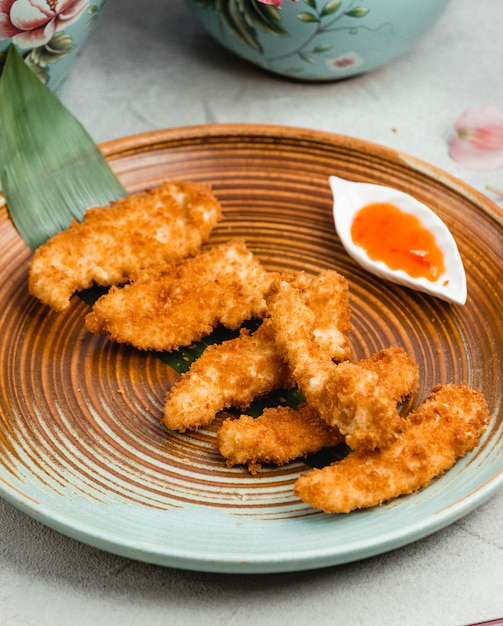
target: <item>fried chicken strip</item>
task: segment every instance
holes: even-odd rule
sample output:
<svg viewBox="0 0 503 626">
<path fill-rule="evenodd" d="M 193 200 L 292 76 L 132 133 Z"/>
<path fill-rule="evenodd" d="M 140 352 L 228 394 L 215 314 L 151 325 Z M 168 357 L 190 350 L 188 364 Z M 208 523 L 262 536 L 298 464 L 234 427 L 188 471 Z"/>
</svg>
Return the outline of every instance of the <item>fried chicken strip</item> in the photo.
<svg viewBox="0 0 503 626">
<path fill-rule="evenodd" d="M 243 331 L 238 338 L 208 347 L 169 391 L 165 402 L 163 422 L 169 429 L 182 431 L 196 429 L 213 421 L 217 413 L 232 406 L 243 410 L 257 397 L 263 396 L 275 389 L 292 387 L 293 383 L 288 369 L 276 348 L 273 328 L 270 320 L 266 319 L 253 335 Z M 303 287 L 316 317 L 315 338 L 333 358 L 346 358 L 350 352 L 347 336 L 349 329 L 349 298 L 347 281 L 338 273 L 328 270 L 316 276 L 300 273 L 295 278 Z"/>
<path fill-rule="evenodd" d="M 246 319 L 264 317 L 266 310 L 264 295 L 272 279 L 272 274 L 266 271 L 241 240 L 233 240 L 186 260 L 177 265 L 161 265 L 143 270 L 134 276 L 131 282 L 122 288 L 114 287 L 94 304 L 92 311 L 86 317 L 86 325 L 91 332 L 106 336 L 113 341 L 129 344 L 141 350 L 174 350 L 200 340 L 207 335 L 219 324 L 231 329 L 238 329 Z"/>
<path fill-rule="evenodd" d="M 143 268 L 163 262 L 173 263 L 196 253 L 222 216 L 219 203 L 207 185 L 187 182 L 165 182 L 154 189 L 132 195 L 114 202 L 110 206 L 92 208 L 87 211 L 82 222 L 73 221 L 69 228 L 57 234 L 35 251 L 29 270 L 29 292 L 56 311 L 63 311 L 68 308 L 71 296 L 76 292 L 97 284 L 107 286 L 126 282 L 133 273 Z"/>
<path fill-rule="evenodd" d="M 407 426 L 399 438 L 387 448 L 372 452 L 352 452 L 342 460 L 320 470 L 316 469 L 299 477 L 295 486 L 295 492 L 304 502 L 327 513 L 346 513 L 353 510 L 375 506 L 402 495 L 408 494 L 428 485 L 433 479 L 450 469 L 458 459 L 475 448 L 487 427 L 490 417 L 485 399 L 479 391 L 469 389 L 466 384 L 440 386 L 434 389 L 429 399 L 407 418 Z"/>
<path fill-rule="evenodd" d="M 285 386 L 291 386 L 289 371 L 284 362 L 275 349 L 274 335 L 270 320 L 266 319 L 253 334 L 243 329 L 237 338 L 207 347 L 200 357 L 192 364 L 190 370 L 182 375 L 168 393 L 165 403 L 162 422 L 168 429 L 181 431 L 194 430 L 213 421 L 217 413 L 231 406 L 244 409 L 257 397 L 268 393 L 273 389 Z"/>
<path fill-rule="evenodd" d="M 334 446 L 342 442 L 343 438 L 339 430 L 326 424 L 308 404 L 302 404 L 296 409 L 285 406 L 266 408 L 257 419 L 243 414 L 237 419 L 228 418 L 222 423 L 217 440 L 219 451 L 227 461 L 227 466 L 240 465 L 247 465 L 250 473 L 255 474 L 260 468 L 262 463 L 272 463 L 280 465 L 319 450 L 324 447 Z"/>
<path fill-rule="evenodd" d="M 327 424 L 313 407 L 305 403 L 297 409 L 285 407 L 269 408 L 255 419 L 243 414 L 237 419 L 227 418 L 223 423 L 218 434 L 218 445 L 220 452 L 230 466 L 238 464 L 247 465 L 251 473 L 256 473 L 262 463 L 275 463 L 280 465 L 319 450 L 323 447 L 334 446 L 344 440 L 338 428 Z M 397 403 L 418 390 L 418 365 L 408 357 L 403 349 L 390 348 L 358 362 L 360 367 L 377 374 L 379 385 L 387 389 L 391 397 Z"/>
<path fill-rule="evenodd" d="M 344 362 L 335 364 L 316 339 L 315 334 L 316 323 L 313 311 L 309 308 L 302 290 L 291 281 L 283 278 L 274 282 L 267 297 L 268 310 L 275 329 L 276 345 L 289 365 L 295 381 L 308 402 L 329 425 L 337 426 L 351 448 L 370 450 L 388 445 L 398 436 L 403 427 L 403 421 L 398 414 L 396 402 L 384 385 L 380 385 L 378 373 L 361 367 L 358 363 Z"/>
</svg>

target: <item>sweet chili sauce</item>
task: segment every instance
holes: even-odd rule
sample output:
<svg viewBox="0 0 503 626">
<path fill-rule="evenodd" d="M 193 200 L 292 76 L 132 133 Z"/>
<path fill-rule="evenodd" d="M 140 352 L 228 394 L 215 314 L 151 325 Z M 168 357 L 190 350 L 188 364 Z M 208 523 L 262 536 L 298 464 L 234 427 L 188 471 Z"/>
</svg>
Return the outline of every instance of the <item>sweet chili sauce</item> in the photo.
<svg viewBox="0 0 503 626">
<path fill-rule="evenodd" d="M 401 269 L 414 278 L 423 277 L 433 282 L 439 278 L 445 270 L 443 253 L 436 242 L 432 233 L 424 227 L 416 216 L 406 213 L 393 204 L 384 202 L 368 204 L 357 212 L 351 227 L 351 235 L 354 243 L 365 249 L 371 260 L 384 262 L 390 269 L 395 270 Z"/>
</svg>

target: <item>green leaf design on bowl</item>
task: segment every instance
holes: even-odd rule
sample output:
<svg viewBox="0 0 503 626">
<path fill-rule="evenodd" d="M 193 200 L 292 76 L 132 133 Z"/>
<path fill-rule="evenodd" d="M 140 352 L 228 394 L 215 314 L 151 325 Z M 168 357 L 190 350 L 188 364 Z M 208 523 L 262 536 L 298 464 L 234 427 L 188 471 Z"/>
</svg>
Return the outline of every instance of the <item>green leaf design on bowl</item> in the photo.
<svg viewBox="0 0 503 626">
<path fill-rule="evenodd" d="M 213 11 L 218 11 L 221 25 L 226 30 L 238 41 L 245 45 L 262 52 L 258 36 L 259 31 L 274 35 L 283 36 L 288 34 L 281 25 L 281 19 L 280 12 L 273 6 L 261 4 L 255 0 L 195 0 L 195 4 L 206 10 Z"/>
</svg>

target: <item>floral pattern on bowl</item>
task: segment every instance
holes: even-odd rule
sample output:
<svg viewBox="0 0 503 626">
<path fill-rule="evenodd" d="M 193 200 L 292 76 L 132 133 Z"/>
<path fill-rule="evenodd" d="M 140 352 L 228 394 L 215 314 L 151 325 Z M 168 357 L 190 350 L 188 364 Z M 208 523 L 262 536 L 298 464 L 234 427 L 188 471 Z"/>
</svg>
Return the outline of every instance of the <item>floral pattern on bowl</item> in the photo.
<svg viewBox="0 0 503 626">
<path fill-rule="evenodd" d="M 78 54 L 89 38 L 100 12 L 107 0 L 0 0 L 0 74 L 4 64 L 10 44 L 14 44 L 29 66 L 46 85 L 54 91 L 59 89 L 69 74 Z"/>
<path fill-rule="evenodd" d="M 372 70 L 391 61 L 408 50 L 425 34 L 438 18 L 449 0 L 428 0 L 418 3 L 414 0 L 401 0 L 398 8 L 395 0 L 300 0 L 296 2 L 284 2 L 279 6 L 264 3 L 259 0 L 187 0 L 190 7 L 203 26 L 217 41 L 236 54 L 268 70 L 289 77 L 310 80 L 333 80 Z"/>
</svg>

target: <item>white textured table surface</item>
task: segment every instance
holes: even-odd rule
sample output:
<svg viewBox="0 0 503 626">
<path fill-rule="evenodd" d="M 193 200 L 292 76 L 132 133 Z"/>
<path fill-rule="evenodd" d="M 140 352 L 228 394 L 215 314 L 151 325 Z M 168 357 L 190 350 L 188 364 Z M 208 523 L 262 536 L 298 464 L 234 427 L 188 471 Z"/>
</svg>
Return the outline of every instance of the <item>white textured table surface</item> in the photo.
<svg viewBox="0 0 503 626">
<path fill-rule="evenodd" d="M 229 55 L 205 36 L 181 0 L 110 0 L 96 31 L 61 96 L 98 142 L 149 130 L 198 124 L 235 122 L 285 124 L 344 133 L 392 147 L 437 165 L 482 191 L 486 184 L 503 186 L 503 171 L 474 173 L 451 161 L 447 151 L 454 120 L 464 109 L 480 104 L 503 104 L 503 6 L 499 0 L 454 0 L 435 27 L 412 52 L 379 71 L 343 82 L 312 85 L 293 83 L 267 74 Z M 183 624 L 268 624 L 418 625 L 458 626 L 503 616 L 503 491 L 474 512 L 437 534 L 393 552 L 353 564 L 296 574 L 236 576 L 186 572 L 134 562 L 79 544 L 43 526 L 0 500 L 0 623 L 4 626 L 47 626 Z"/>
</svg>

